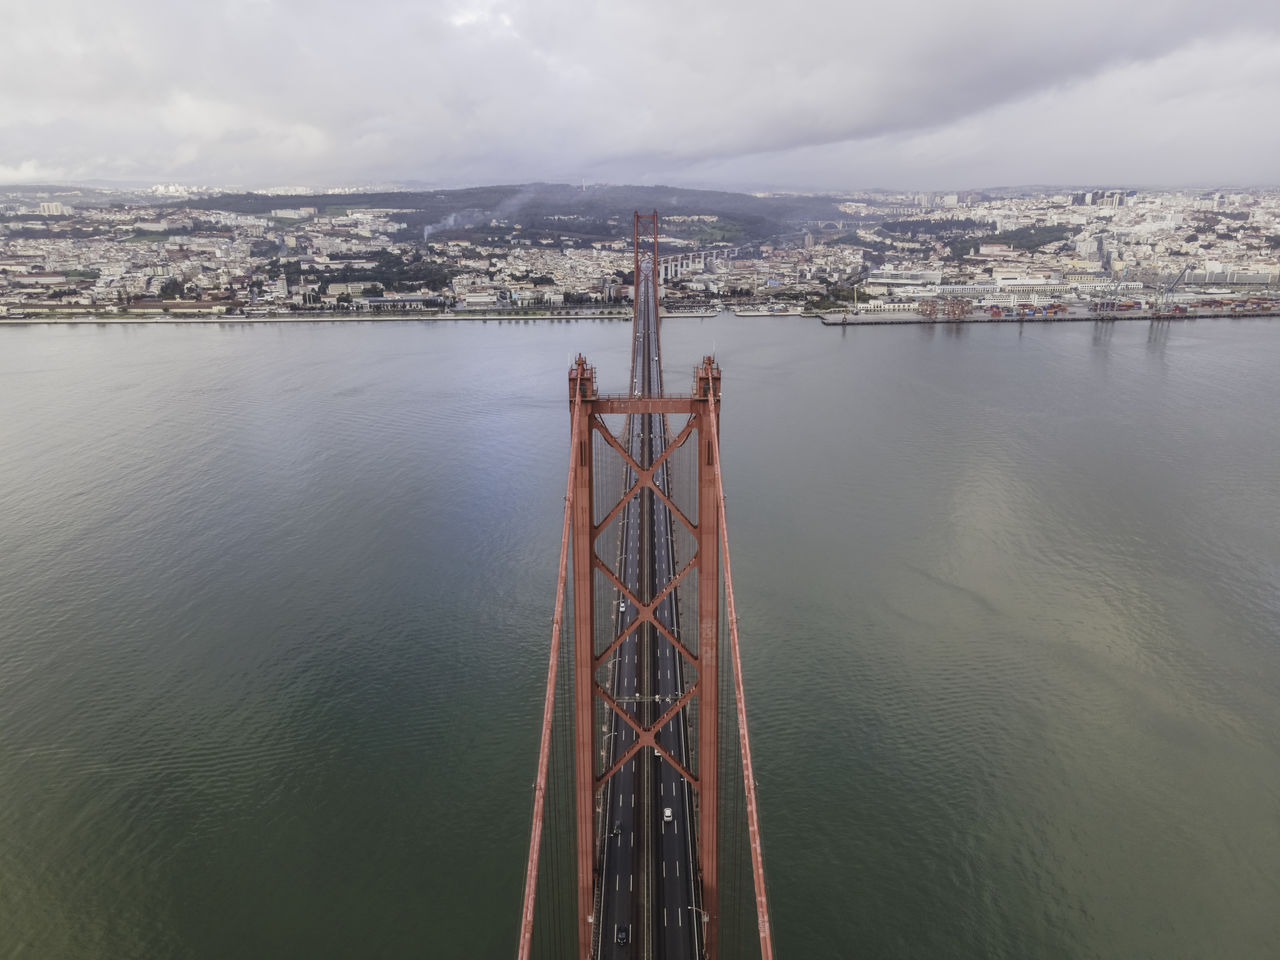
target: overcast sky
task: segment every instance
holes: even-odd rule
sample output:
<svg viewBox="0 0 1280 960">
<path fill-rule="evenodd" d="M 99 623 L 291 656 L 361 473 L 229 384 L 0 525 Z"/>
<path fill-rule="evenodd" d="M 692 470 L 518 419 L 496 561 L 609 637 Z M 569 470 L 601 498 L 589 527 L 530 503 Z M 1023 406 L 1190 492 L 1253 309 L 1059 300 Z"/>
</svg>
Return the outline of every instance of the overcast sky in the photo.
<svg viewBox="0 0 1280 960">
<path fill-rule="evenodd" d="M 1276 184 L 1280 179 L 1280 7 L 1276 0 L 1074 0 L 893 0 L 889 2 L 722 0 L 360 0 L 219 0 L 206 4 L 152 0 L 0 0 L 0 183 L 104 179 L 246 185 L 335 185 L 414 180 L 445 186 L 538 180 L 671 184 L 749 189 L 840 190 L 874 187 L 938 189 L 1045 183 L 1160 185 Z"/>
</svg>

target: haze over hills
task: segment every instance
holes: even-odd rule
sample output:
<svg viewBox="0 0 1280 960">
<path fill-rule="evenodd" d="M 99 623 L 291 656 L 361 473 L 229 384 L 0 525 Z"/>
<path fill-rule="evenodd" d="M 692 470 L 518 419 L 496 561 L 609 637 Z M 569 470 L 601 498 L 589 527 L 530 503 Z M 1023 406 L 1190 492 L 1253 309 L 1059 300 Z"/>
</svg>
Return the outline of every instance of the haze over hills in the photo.
<svg viewBox="0 0 1280 960">
<path fill-rule="evenodd" d="M 839 217 L 838 199 L 828 196 L 780 195 L 766 196 L 662 186 L 596 185 L 583 187 L 551 183 L 474 186 L 464 189 L 299 195 L 281 196 L 261 193 L 225 194 L 181 202 L 187 209 L 229 210 L 245 214 L 265 214 L 284 205 L 294 207 L 389 208 L 403 211 L 397 218 L 408 225 L 407 232 L 421 236 L 448 230 L 485 226 L 494 220 L 521 223 L 528 228 L 553 227 L 566 236 L 590 238 L 616 236 L 618 217 L 631 211 L 657 211 L 662 217 L 702 216 L 701 231 L 709 241 L 748 242 L 787 232 L 796 221 Z"/>
</svg>

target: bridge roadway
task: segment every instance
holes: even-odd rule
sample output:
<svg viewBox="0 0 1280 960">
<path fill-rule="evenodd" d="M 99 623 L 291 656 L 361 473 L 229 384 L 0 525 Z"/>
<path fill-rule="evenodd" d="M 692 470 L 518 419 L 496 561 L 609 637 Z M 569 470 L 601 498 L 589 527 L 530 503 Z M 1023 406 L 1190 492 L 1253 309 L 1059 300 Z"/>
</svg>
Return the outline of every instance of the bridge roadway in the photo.
<svg viewBox="0 0 1280 960">
<path fill-rule="evenodd" d="M 596 955 L 601 958 L 657 958 L 661 960 L 694 960 L 700 955 L 700 935 L 693 836 L 694 809 L 690 787 L 667 761 L 648 749 L 636 755 L 607 783 L 602 800 L 603 842 L 598 861 L 600 885 Z M 641 724 L 653 722 L 684 689 L 683 662 L 671 643 L 646 626 L 621 643 L 607 668 L 610 691 Z M 619 578 L 640 597 L 655 596 L 674 575 L 671 516 L 660 500 L 647 493 L 630 501 L 623 514 Z M 658 313 L 650 282 L 652 263 L 646 259 L 641 268 L 631 370 L 633 395 L 660 395 L 662 390 Z M 654 413 L 627 417 L 625 442 L 631 455 L 642 465 L 661 456 L 667 441 L 664 418 Z M 683 710 L 656 735 L 661 745 L 688 768 L 690 764 L 686 716 Z M 606 768 L 635 741 L 635 733 L 614 714 L 605 737 Z M 679 636 L 678 615 L 673 593 L 655 611 L 660 623 Z M 620 632 L 635 619 L 636 612 L 620 598 L 616 621 Z M 665 464 L 654 476 L 659 486 L 669 493 Z M 628 470 L 627 487 L 635 481 L 634 473 Z"/>
</svg>

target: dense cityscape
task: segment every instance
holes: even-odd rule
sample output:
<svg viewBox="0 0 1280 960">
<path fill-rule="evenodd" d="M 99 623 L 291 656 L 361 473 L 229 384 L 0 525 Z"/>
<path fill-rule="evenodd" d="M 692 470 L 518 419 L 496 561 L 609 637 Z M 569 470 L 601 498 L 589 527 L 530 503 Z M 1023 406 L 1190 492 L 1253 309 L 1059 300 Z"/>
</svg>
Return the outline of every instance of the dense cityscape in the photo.
<svg viewBox="0 0 1280 960">
<path fill-rule="evenodd" d="M 1007 190 L 948 194 L 865 192 L 833 196 L 752 196 L 704 191 L 540 185 L 436 192 L 229 194 L 171 186 L 129 191 L 54 186 L 9 188 L 0 193 L 0 320 L 312 315 L 533 315 L 620 310 L 631 297 L 631 205 L 648 204 L 662 215 L 660 246 L 663 291 L 668 310 L 719 308 L 728 305 L 782 312 L 902 313 L 961 316 L 973 311 L 1045 313 L 1103 303 L 1108 309 L 1269 308 L 1280 284 L 1280 191 Z"/>
</svg>

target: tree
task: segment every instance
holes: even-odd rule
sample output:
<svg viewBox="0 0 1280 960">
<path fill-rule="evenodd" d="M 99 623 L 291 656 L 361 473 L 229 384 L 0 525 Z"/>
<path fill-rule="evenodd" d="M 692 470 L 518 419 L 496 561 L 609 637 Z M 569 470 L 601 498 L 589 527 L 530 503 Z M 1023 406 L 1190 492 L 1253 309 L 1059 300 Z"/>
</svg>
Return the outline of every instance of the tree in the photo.
<svg viewBox="0 0 1280 960">
<path fill-rule="evenodd" d="M 178 299 L 181 297 L 184 288 L 182 282 L 176 278 L 168 278 L 160 288 L 160 295 L 161 299 L 169 300 Z"/>
</svg>

